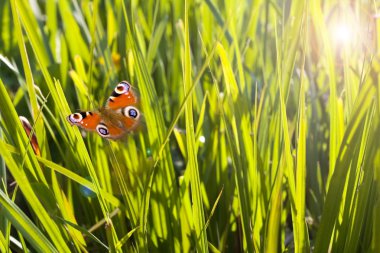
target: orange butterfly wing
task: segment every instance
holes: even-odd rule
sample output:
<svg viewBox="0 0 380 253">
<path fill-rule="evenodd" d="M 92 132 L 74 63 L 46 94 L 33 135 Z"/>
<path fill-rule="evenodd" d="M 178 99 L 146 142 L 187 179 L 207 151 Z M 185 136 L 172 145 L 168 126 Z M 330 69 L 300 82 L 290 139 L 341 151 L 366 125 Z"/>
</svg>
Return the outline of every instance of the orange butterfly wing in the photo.
<svg viewBox="0 0 380 253">
<path fill-rule="evenodd" d="M 122 113 L 125 117 L 124 120 L 124 124 L 128 131 L 131 131 L 137 128 L 140 122 L 140 118 L 141 116 L 139 110 L 134 106 L 128 106 L 122 109 Z"/>
<path fill-rule="evenodd" d="M 113 125 L 108 123 L 108 124 L 104 123 L 101 114 L 93 112 L 79 112 L 69 115 L 67 118 L 71 125 L 75 125 L 80 127 L 88 131 L 95 131 L 102 137 L 106 138 L 115 139 L 121 137 L 126 131 L 122 128 Z"/>
<path fill-rule="evenodd" d="M 111 95 L 107 101 L 106 105 L 106 109 L 112 109 L 125 116 L 123 122 L 126 131 L 131 131 L 135 129 L 139 125 L 140 115 L 139 109 L 136 107 L 138 103 L 138 98 L 132 86 L 126 81 L 121 81 L 115 88 Z"/>
<path fill-rule="evenodd" d="M 99 109 L 99 112 L 80 112 L 69 115 L 67 118 L 71 125 L 76 125 L 88 131 L 95 131 L 102 137 L 110 139 L 116 139 L 120 138 L 137 127 L 140 122 L 140 112 L 136 106 L 138 103 L 138 99 L 131 85 L 125 81 L 121 81 L 115 88 L 108 100 L 104 108 Z"/>
<path fill-rule="evenodd" d="M 135 105 L 138 103 L 138 99 L 132 87 L 128 82 L 124 81 L 121 81 L 115 88 L 111 95 L 108 99 L 106 104 L 106 108 L 117 110 L 131 105 Z"/>
<path fill-rule="evenodd" d="M 93 112 L 88 112 L 82 112 L 74 113 L 68 116 L 67 119 L 71 125 L 76 125 L 88 131 L 95 131 L 97 126 L 100 122 L 101 121 L 101 117 L 99 113 Z"/>
</svg>

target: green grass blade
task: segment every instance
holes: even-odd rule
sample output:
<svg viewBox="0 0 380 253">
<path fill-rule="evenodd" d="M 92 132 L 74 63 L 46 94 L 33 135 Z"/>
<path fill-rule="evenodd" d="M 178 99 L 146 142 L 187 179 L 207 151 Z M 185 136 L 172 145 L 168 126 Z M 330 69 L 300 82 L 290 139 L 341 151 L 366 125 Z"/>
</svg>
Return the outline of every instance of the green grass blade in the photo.
<svg viewBox="0 0 380 253">
<path fill-rule="evenodd" d="M 203 204 L 201 192 L 201 186 L 198 163 L 197 152 L 195 140 L 193 113 L 193 100 L 190 98 L 187 102 L 185 109 L 186 127 L 186 131 L 187 163 L 187 170 L 190 170 L 191 178 L 190 182 L 192 198 L 192 214 L 194 221 L 194 225 L 196 237 L 196 248 L 198 252 L 208 252 L 207 235 L 205 228 L 205 220 Z M 189 2 L 185 0 L 185 33 L 184 37 L 185 41 L 183 51 L 183 67 L 184 71 L 183 75 L 185 96 L 188 93 L 192 85 L 192 79 L 191 74 L 192 72 L 191 63 L 189 29 L 188 10 L 189 12 Z"/>
<path fill-rule="evenodd" d="M 248 187 L 246 172 L 244 166 L 245 161 L 242 157 L 239 135 L 237 124 L 239 124 L 241 119 L 241 114 L 238 113 L 241 109 L 238 103 L 239 90 L 230 63 L 227 58 L 226 52 L 221 44 L 217 44 L 216 50 L 222 64 L 223 72 L 226 85 L 226 89 L 228 96 L 228 105 L 230 110 L 232 110 L 232 115 L 231 122 L 227 123 L 227 134 L 230 148 L 233 155 L 233 164 L 235 171 L 235 179 L 237 184 L 239 203 L 239 205 L 243 227 L 244 249 L 249 252 L 253 251 L 253 243 L 250 237 L 251 230 L 250 219 L 251 215 L 250 210 L 250 206 L 248 198 Z"/>
<path fill-rule="evenodd" d="M 84 228 L 78 225 L 67 220 L 65 220 L 59 217 L 54 217 L 59 221 L 63 223 L 61 224 L 66 224 L 81 232 L 92 240 L 99 244 L 100 245 L 106 250 L 109 250 L 109 248 L 99 239 L 94 235 Z"/>
<path fill-rule="evenodd" d="M 2 232 L 0 230 L 0 248 L 1 252 L 6 252 L 6 248 L 8 248 L 8 245 L 7 241 L 4 236 Z"/>
<path fill-rule="evenodd" d="M 306 207 L 306 149 L 307 127 L 307 120 L 305 98 L 305 68 L 306 50 L 307 52 L 306 43 L 307 39 L 303 37 L 303 45 L 300 80 L 299 102 L 298 109 L 298 133 L 297 152 L 295 180 L 295 209 L 296 216 L 292 218 L 295 219 L 294 234 L 295 252 L 298 253 L 310 251 L 309 239 L 306 222 L 305 223 Z M 304 18 L 304 28 L 307 24 Z M 301 30 L 306 30 L 305 33 L 307 32 L 307 27 Z"/>
<path fill-rule="evenodd" d="M 23 235 L 33 247 L 37 250 L 43 252 L 59 252 L 51 243 L 45 236 L 43 232 L 27 217 L 27 215 L 22 212 L 17 205 L 16 205 L 7 197 L 3 191 L 0 191 L 0 203 L 2 208 L 2 212 L 11 222 L 14 227 L 23 234 Z M 8 246 L 5 243 L 4 248 Z M 6 252 L 5 250 L 1 252 Z"/>
<path fill-rule="evenodd" d="M 353 111 L 352 118 L 347 128 L 337 160 L 336 168 L 331 179 L 331 184 L 328 191 L 322 218 L 316 242 L 316 251 L 327 251 L 330 244 L 330 240 L 326 240 L 325 236 L 328 235 L 333 236 L 334 227 L 337 221 L 341 203 L 345 199 L 341 197 L 345 197 L 344 188 L 347 177 L 346 171 L 351 162 L 351 157 L 357 145 L 347 145 L 350 143 L 360 143 L 362 133 L 362 129 L 364 122 L 364 118 L 371 104 L 371 100 L 367 99 L 368 97 L 372 97 L 371 94 L 374 94 L 374 88 L 369 84 L 365 84 L 362 88 L 357 100 L 356 105 Z"/>
</svg>

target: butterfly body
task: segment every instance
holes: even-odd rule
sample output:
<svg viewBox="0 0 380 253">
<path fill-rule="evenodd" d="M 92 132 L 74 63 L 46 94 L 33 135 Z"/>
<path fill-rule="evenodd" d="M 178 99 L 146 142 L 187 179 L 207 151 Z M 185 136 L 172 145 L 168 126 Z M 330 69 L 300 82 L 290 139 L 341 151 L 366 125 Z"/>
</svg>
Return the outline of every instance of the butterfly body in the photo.
<svg viewBox="0 0 380 253">
<path fill-rule="evenodd" d="M 116 87 L 110 97 L 109 97 L 105 106 L 100 108 L 96 111 L 86 111 L 70 114 L 67 119 L 71 125 L 76 125 L 88 131 L 95 131 L 102 137 L 110 139 L 118 139 L 122 137 L 127 133 L 133 131 L 140 124 L 140 113 L 137 107 L 138 99 L 130 84 L 125 81 L 121 81 Z"/>
</svg>

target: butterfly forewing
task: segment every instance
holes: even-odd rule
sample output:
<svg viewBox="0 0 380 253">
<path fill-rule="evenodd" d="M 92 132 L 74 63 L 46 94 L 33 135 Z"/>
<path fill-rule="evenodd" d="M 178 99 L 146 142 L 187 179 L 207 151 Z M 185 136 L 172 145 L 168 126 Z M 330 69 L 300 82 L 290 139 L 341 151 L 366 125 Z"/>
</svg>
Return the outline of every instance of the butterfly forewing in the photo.
<svg viewBox="0 0 380 253">
<path fill-rule="evenodd" d="M 100 123 L 101 119 L 100 113 L 87 111 L 88 112 L 82 112 L 74 113 L 68 116 L 67 119 L 71 125 L 76 125 L 88 131 L 94 131 L 96 130 L 96 126 Z"/>
<path fill-rule="evenodd" d="M 130 105 L 135 105 L 138 103 L 138 99 L 132 87 L 128 82 L 124 81 L 121 81 L 115 88 L 111 95 L 108 99 L 106 104 L 106 108 L 111 108 L 109 109 L 117 110 L 126 107 Z"/>
</svg>

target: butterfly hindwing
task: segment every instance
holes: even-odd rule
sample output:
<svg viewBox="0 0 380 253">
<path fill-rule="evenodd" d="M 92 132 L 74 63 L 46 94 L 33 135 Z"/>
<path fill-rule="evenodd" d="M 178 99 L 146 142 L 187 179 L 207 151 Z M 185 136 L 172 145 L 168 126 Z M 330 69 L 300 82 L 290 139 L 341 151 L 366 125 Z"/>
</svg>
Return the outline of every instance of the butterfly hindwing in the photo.
<svg viewBox="0 0 380 253">
<path fill-rule="evenodd" d="M 111 139 L 116 139 L 120 138 L 124 135 L 126 131 L 122 128 L 115 126 L 111 124 L 107 124 L 103 122 L 101 122 L 97 127 L 97 132 L 101 137 Z"/>
<path fill-rule="evenodd" d="M 128 106 L 122 109 L 122 113 L 125 117 L 124 120 L 124 124 L 127 130 L 130 131 L 134 130 L 139 125 L 141 116 L 139 111 L 136 107 L 132 106 Z"/>
</svg>

